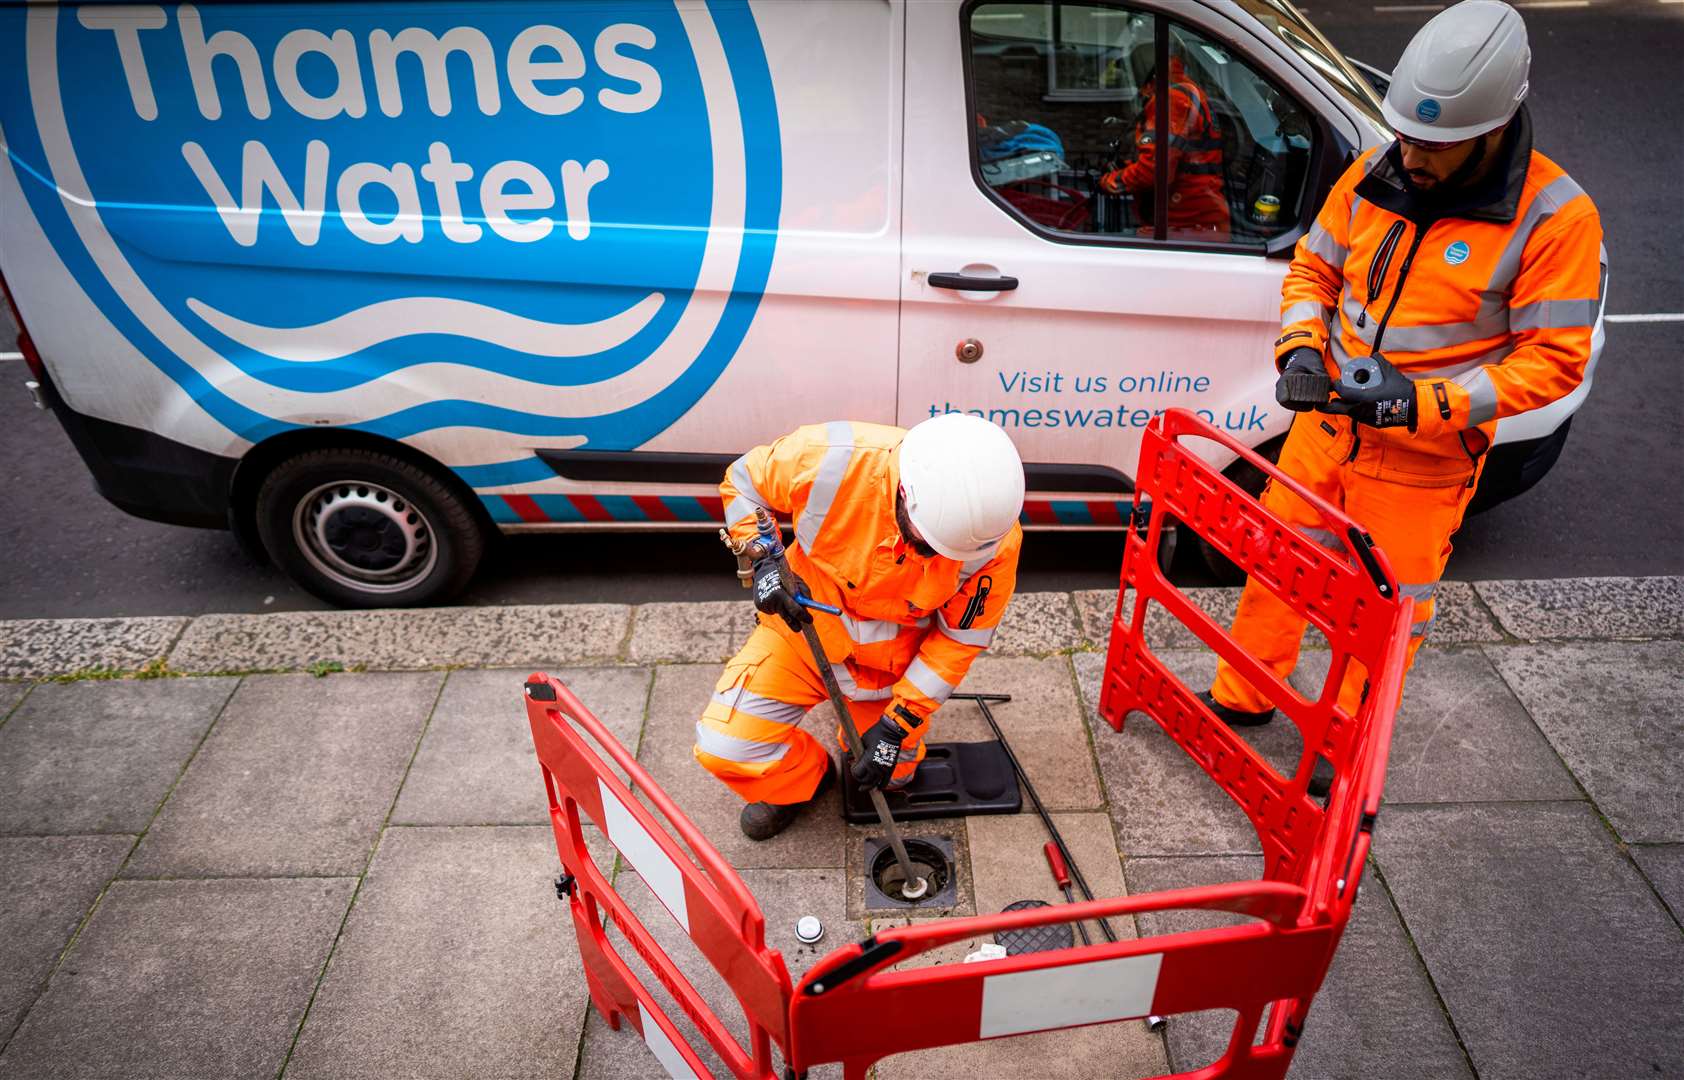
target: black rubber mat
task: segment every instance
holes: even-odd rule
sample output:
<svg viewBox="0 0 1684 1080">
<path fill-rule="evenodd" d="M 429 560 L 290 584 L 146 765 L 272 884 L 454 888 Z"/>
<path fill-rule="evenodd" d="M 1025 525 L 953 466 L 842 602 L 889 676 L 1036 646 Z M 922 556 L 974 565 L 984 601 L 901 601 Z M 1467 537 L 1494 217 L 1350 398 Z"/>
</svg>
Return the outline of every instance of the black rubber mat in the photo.
<svg viewBox="0 0 1684 1080">
<path fill-rule="evenodd" d="M 884 792 L 894 820 L 918 820 L 988 814 L 1013 814 L 1022 810 L 1022 797 L 1009 759 L 998 741 L 928 744 L 926 756 L 906 789 Z M 878 820 L 867 791 L 855 785 L 844 768 L 843 819 L 852 824 L 873 824 Z"/>
<path fill-rule="evenodd" d="M 1070 948 L 1073 943 L 1073 931 L 1070 923 L 1058 923 L 1021 929 L 995 932 L 996 943 L 1004 947 L 1009 955 Z M 1032 899 L 1013 902 L 1002 910 L 1007 912 L 1051 906 L 1046 902 Z"/>
</svg>

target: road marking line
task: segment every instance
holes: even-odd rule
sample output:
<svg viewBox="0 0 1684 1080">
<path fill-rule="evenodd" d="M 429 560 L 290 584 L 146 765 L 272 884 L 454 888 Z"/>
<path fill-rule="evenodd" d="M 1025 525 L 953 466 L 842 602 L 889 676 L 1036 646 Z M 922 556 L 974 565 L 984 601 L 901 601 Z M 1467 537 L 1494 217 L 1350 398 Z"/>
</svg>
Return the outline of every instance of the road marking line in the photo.
<svg viewBox="0 0 1684 1080">
<path fill-rule="evenodd" d="M 1436 12 L 1444 10 L 1446 5 L 1440 4 L 1392 4 L 1390 5 L 1374 5 L 1372 10 L 1378 13 L 1413 13 Z"/>
<path fill-rule="evenodd" d="M 1528 2 L 1521 2 L 1514 4 L 1516 8 L 1533 9 L 1579 9 L 1591 7 L 1590 0 L 1528 0 Z"/>
<path fill-rule="evenodd" d="M 0 361 L 11 360 L 22 360 L 24 355 L 20 352 L 0 352 Z"/>
<path fill-rule="evenodd" d="M 1684 322 L 1684 313 L 1645 313 L 1639 314 L 1607 315 L 1604 321 L 1612 323 L 1651 323 Z M 1684 0 L 1672 0 L 1678 2 L 1684 3 Z"/>
</svg>

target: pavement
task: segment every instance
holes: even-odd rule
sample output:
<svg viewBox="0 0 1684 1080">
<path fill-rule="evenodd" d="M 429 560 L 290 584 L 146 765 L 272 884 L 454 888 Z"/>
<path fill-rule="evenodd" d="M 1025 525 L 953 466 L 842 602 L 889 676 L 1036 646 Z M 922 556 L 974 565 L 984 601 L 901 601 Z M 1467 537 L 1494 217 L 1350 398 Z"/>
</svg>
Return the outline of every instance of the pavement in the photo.
<svg viewBox="0 0 1684 1080">
<path fill-rule="evenodd" d="M 551 886 L 559 867 L 520 695 L 526 673 L 547 669 L 564 679 L 740 870 L 795 978 L 831 948 L 895 921 L 864 910 L 859 879 L 865 830 L 842 825 L 833 799 L 771 843 L 751 844 L 735 830 L 736 800 L 690 761 L 691 726 L 723 660 L 749 631 L 752 608 L 733 601 L 0 622 L 0 1077 L 645 1077 L 660 1069 L 633 1030 L 610 1031 L 588 1004 L 572 927 Z M 1662 1077 L 1684 1073 L 1684 576 L 1446 583 L 1435 632 L 1406 688 L 1371 862 L 1355 913 L 1297 1050 L 1293 1077 Z M 1142 716 L 1116 734 L 1093 713 L 1114 593 L 1023 593 L 965 689 L 1014 695 L 996 713 L 1097 892 L 1116 895 L 1258 876 L 1262 860 L 1248 823 L 1182 751 Z M 1161 1036 L 1132 1021 L 974 1044 L 880 1062 L 876 1076 L 1137 1076 L 1200 1067 L 1223 1052 L 1226 1015 L 1176 1016 Z M 953 914 L 996 911 L 1016 898 L 1059 899 L 1041 859 L 1039 821 L 1028 814 L 918 824 L 908 831 L 954 839 L 960 873 Z M 741 1010 L 623 860 L 615 886 L 729 1023 L 742 1030 Z M 1192 685 L 1208 677 L 1212 659 L 1183 628 L 1156 620 L 1148 641 Z M 953 702 L 937 718 L 936 741 L 987 738 L 974 704 Z M 1291 729 L 1276 724 L 1252 736 L 1272 760 L 1295 754 Z M 1192 929 L 1197 915 L 1144 916 L 1141 935 Z M 795 941 L 794 922 L 817 914 L 828 934 L 817 948 Z M 1198 603 L 1231 613 L 1233 590 L 1199 590 Z M 1328 656 L 1310 650 L 1295 678 L 1313 680 Z M 600 866 L 615 868 L 613 848 L 592 833 Z"/>
</svg>

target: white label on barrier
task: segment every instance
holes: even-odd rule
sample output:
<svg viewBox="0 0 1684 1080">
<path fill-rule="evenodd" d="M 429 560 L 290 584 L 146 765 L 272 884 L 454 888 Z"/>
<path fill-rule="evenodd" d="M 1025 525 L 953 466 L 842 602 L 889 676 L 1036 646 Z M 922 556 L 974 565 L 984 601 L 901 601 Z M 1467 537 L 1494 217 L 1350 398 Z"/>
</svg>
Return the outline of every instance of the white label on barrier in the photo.
<svg viewBox="0 0 1684 1080">
<path fill-rule="evenodd" d="M 699 1080 L 656 1019 L 643 1009 L 642 1023 L 644 1040 L 650 1050 L 673 1080 Z"/>
<path fill-rule="evenodd" d="M 991 976 L 984 978 L 979 1037 L 987 1038 L 1144 1016 L 1150 1014 L 1163 954 L 1148 954 Z"/>
<path fill-rule="evenodd" d="M 598 782 L 604 810 L 604 822 L 609 839 L 627 860 L 688 935 L 690 929 L 683 877 L 677 866 L 606 784 L 599 778 Z"/>
</svg>

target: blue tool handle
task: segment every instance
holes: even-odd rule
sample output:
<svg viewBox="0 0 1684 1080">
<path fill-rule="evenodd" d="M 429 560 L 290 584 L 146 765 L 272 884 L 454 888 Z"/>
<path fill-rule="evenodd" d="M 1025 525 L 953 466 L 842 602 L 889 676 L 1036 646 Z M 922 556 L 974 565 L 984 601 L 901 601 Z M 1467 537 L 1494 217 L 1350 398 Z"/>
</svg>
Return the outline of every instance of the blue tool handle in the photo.
<svg viewBox="0 0 1684 1080">
<path fill-rule="evenodd" d="M 826 613 L 835 616 L 840 616 L 843 611 L 838 607 L 814 600 L 807 596 L 797 594 L 796 599 L 797 603 L 804 607 Z"/>
</svg>

